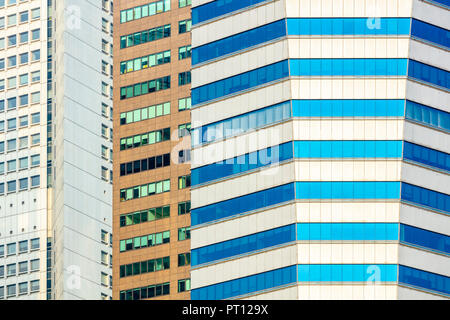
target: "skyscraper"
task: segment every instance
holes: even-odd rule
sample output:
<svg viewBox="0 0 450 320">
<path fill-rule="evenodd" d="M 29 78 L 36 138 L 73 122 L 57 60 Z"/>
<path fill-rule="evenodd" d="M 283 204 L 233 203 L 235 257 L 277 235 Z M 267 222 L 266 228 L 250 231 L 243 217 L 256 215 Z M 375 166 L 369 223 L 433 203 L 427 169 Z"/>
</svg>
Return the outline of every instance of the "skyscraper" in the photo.
<svg viewBox="0 0 450 320">
<path fill-rule="evenodd" d="M 392 0 L 265 0 L 214 1 L 194 0 L 192 4 L 192 180 L 191 299 L 433 299 L 448 298 L 450 293 L 450 195 L 449 163 L 450 58 L 449 53 L 450 5 L 448 1 Z"/>
<path fill-rule="evenodd" d="M 107 299 L 111 298 L 112 252 L 112 173 L 112 1 L 0 0 L 0 215 L 0 299 Z"/>
<path fill-rule="evenodd" d="M 190 84 L 191 80 L 190 63 L 191 52 L 190 45 L 190 0 L 146 0 L 132 1 L 118 0 L 116 4 L 115 18 L 114 77 L 115 94 L 114 99 L 114 123 L 115 129 L 114 146 L 114 188 L 113 192 L 114 240 L 113 298 L 123 300 L 160 299 L 190 299 L 190 164 Z"/>
</svg>

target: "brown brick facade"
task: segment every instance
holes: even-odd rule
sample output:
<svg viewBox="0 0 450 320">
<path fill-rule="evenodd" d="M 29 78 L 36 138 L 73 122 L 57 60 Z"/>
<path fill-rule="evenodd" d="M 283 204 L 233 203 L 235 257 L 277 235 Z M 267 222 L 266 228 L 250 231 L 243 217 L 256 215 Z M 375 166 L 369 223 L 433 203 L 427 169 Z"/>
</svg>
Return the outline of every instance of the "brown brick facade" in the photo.
<svg viewBox="0 0 450 320">
<path fill-rule="evenodd" d="M 120 291 L 170 282 L 170 295 L 162 295 L 151 299 L 190 299 L 189 291 L 178 294 L 178 280 L 190 278 L 190 266 L 178 267 L 178 254 L 190 252 L 190 240 L 178 241 L 178 228 L 190 226 L 190 214 L 178 215 L 178 203 L 190 200 L 190 188 L 178 190 L 178 177 L 190 174 L 190 165 L 171 162 L 170 166 L 128 175 L 120 176 L 120 164 L 172 152 L 177 147 L 177 129 L 180 124 L 190 123 L 190 110 L 178 112 L 178 99 L 190 96 L 190 84 L 178 86 L 178 76 L 180 72 L 190 71 L 191 59 L 178 60 L 178 47 L 190 45 L 190 32 L 178 34 L 178 22 L 190 18 L 190 5 L 179 9 L 178 0 L 172 0 L 170 11 L 120 24 L 120 15 L 122 10 L 154 2 L 154 0 L 115 0 L 114 5 L 114 150 L 113 227 L 113 299 L 120 299 Z M 158 78 L 171 75 L 171 88 L 124 100 L 120 100 L 120 88 L 125 86 Z M 169 37 L 127 48 L 120 49 L 120 37 L 126 35 L 171 23 L 171 36 Z M 171 192 L 120 202 L 120 189 L 136 186 L 170 178 Z M 171 62 L 157 66 L 120 75 L 120 62 L 160 52 L 171 49 Z M 170 115 L 155 118 L 124 125 L 120 125 L 120 113 L 171 101 Z M 172 140 L 120 151 L 120 139 L 168 127 L 171 129 Z M 145 209 L 170 205 L 170 217 L 155 221 L 120 227 L 120 215 Z M 120 278 L 120 266 L 170 255 L 170 269 Z M 170 229 L 170 243 L 120 253 L 120 240 L 166 231 Z"/>
</svg>

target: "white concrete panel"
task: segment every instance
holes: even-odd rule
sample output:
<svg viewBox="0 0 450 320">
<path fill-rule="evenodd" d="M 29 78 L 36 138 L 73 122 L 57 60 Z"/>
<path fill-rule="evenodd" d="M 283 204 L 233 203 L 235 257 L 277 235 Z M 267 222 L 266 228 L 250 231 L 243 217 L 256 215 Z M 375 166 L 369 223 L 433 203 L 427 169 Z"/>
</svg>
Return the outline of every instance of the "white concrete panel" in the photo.
<svg viewBox="0 0 450 320">
<path fill-rule="evenodd" d="M 399 222 L 400 206 L 399 201 L 363 202 L 358 202 L 354 201 L 350 202 L 338 201 L 331 202 L 323 201 L 318 201 L 314 202 L 302 202 L 296 204 L 297 210 L 297 222 L 309 222 L 313 223 L 318 222 L 332 222 L 337 223 L 342 222 L 346 223 L 359 222 L 388 222 L 392 223 Z"/>
<path fill-rule="evenodd" d="M 393 241 L 386 243 L 364 241 L 347 241 L 326 243 L 325 241 L 302 241 L 297 245 L 298 251 L 298 264 L 398 264 L 398 244 Z"/>
<path fill-rule="evenodd" d="M 378 78 L 368 78 L 364 79 L 358 78 L 295 78 L 291 80 L 292 86 L 292 99 L 404 99 L 406 92 L 406 78 L 388 78 L 384 79 Z"/>
<path fill-rule="evenodd" d="M 396 119 L 377 119 L 373 120 L 357 119 L 319 119 L 298 119 L 294 121 L 294 140 L 403 140 L 403 121 Z"/>
<path fill-rule="evenodd" d="M 248 296 L 238 300 L 296 300 L 297 298 L 298 293 L 297 286 L 295 285 L 287 288 L 277 289 L 272 291 L 270 290 L 263 293 Z"/>
<path fill-rule="evenodd" d="M 401 300 L 448 300 L 448 298 L 435 294 L 428 293 L 420 290 L 406 287 L 399 285 L 398 292 L 398 299 Z"/>
<path fill-rule="evenodd" d="M 328 38 L 309 38 L 293 39 L 288 39 L 289 58 L 311 59 L 316 58 L 408 58 L 409 38 L 403 38 L 399 37 L 391 38 L 340 38 L 336 37 Z"/>
<path fill-rule="evenodd" d="M 403 161 L 402 170 L 402 181 L 422 187 L 443 193 L 450 194 L 450 182 L 449 175 L 441 172 L 435 171 L 419 166 L 414 165 Z"/>
<path fill-rule="evenodd" d="M 302 284 L 298 286 L 299 293 L 298 294 L 298 299 L 303 300 L 316 300 L 320 299 L 329 300 L 392 300 L 397 299 L 397 285 L 391 284 L 375 284 L 377 285 L 369 284 Z"/>
<path fill-rule="evenodd" d="M 413 226 L 435 232 L 448 235 L 450 234 L 450 220 L 447 215 L 429 211 L 422 208 L 411 205 L 405 204 L 400 204 L 400 223 Z"/>
<path fill-rule="evenodd" d="M 295 160 L 295 175 L 296 181 L 400 181 L 400 175 L 401 161 L 391 160 L 347 160 L 343 161 L 337 160 Z"/>
<path fill-rule="evenodd" d="M 430 86 L 425 85 L 411 80 L 408 80 L 406 84 L 406 98 L 412 101 L 428 106 L 448 112 L 450 112 L 450 96 L 446 91 L 436 89 Z"/>
<path fill-rule="evenodd" d="M 412 0 L 380 0 L 376 1 L 368 0 L 286 0 L 286 9 L 288 17 L 359 17 L 409 17 L 411 13 Z"/>
</svg>

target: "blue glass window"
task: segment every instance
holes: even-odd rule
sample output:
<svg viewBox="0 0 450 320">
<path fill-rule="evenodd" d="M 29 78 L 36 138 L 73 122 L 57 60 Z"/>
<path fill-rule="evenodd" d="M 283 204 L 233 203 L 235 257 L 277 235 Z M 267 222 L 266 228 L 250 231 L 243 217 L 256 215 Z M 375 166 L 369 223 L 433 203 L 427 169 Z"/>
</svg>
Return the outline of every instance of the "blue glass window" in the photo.
<svg viewBox="0 0 450 320">
<path fill-rule="evenodd" d="M 406 75 L 407 71 L 407 59 L 292 59 L 290 62 L 290 71 L 292 76 L 391 76 Z"/>
<path fill-rule="evenodd" d="M 443 170 L 450 171 L 450 154 L 442 152 L 405 141 L 404 144 L 404 158 L 410 160 Z"/>
<path fill-rule="evenodd" d="M 200 63 L 223 56 L 248 48 L 282 37 L 286 35 L 286 20 L 281 20 L 253 29 L 222 39 L 194 48 L 192 52 L 192 64 L 194 65 Z"/>
<path fill-rule="evenodd" d="M 226 241 L 195 249 L 192 250 L 192 259 L 191 263 L 193 266 L 239 255 L 259 250 L 294 241 L 295 241 L 295 225 L 293 224 L 273 229 Z"/>
<path fill-rule="evenodd" d="M 353 240 L 357 241 L 370 240 L 398 240 L 398 231 L 399 225 L 395 223 L 297 223 L 297 240 L 346 240 Z"/>
<path fill-rule="evenodd" d="M 431 42 L 438 45 L 446 47 L 447 49 L 450 48 L 450 31 L 427 23 L 416 19 L 412 19 L 411 36 L 419 38 Z"/>
<path fill-rule="evenodd" d="M 402 153 L 402 141 L 384 141 L 380 140 L 374 141 L 367 140 L 357 141 L 328 141 L 323 140 L 319 141 L 294 141 L 294 154 L 295 158 L 376 158 L 380 157 L 385 158 L 400 158 Z"/>
<path fill-rule="evenodd" d="M 409 60 L 408 76 L 417 80 L 421 81 L 437 86 L 447 89 L 450 89 L 450 72 L 439 68 L 435 67 L 413 60 Z"/>
<path fill-rule="evenodd" d="M 205 143 L 209 143 L 224 138 L 226 138 L 240 134 L 285 120 L 291 118 L 291 106 L 290 101 L 282 103 L 260 109 L 206 125 L 192 130 L 191 140 L 194 147 Z"/>
<path fill-rule="evenodd" d="M 435 128 L 443 130 L 450 131 L 450 114 L 442 110 L 435 109 L 430 107 L 407 100 L 406 103 L 406 111 L 405 115 L 406 119 L 418 122 L 427 126 L 435 127 Z"/>
<path fill-rule="evenodd" d="M 400 182 L 361 182 L 345 181 L 343 182 L 296 182 L 296 199 L 398 199 L 400 194 Z"/>
<path fill-rule="evenodd" d="M 241 0 L 237 1 L 229 0 L 214 0 L 216 1 L 209 2 L 203 5 L 196 7 L 192 8 L 192 20 L 193 24 L 195 24 L 215 18 L 219 17 L 226 14 L 248 7 L 255 5 L 259 3 L 267 1 L 268 0 Z"/>
<path fill-rule="evenodd" d="M 393 282 L 397 281 L 397 265 L 383 264 L 373 265 L 375 264 L 315 264 L 311 264 L 309 265 L 298 265 L 298 281 L 301 282 L 361 282 L 370 281 Z"/>
<path fill-rule="evenodd" d="M 416 287 L 427 289 L 433 291 L 447 295 L 450 295 L 450 277 L 445 276 L 429 272 L 413 268 L 407 266 L 399 265 L 399 282 Z"/>
<path fill-rule="evenodd" d="M 289 71 L 288 60 L 284 60 L 279 62 L 256 69 L 237 75 L 221 80 L 198 87 L 191 90 L 192 104 L 194 105 L 202 103 L 245 90 L 277 80 L 284 78 L 289 76 Z"/>
<path fill-rule="evenodd" d="M 410 27 L 410 18 L 380 18 L 376 19 L 360 18 L 289 18 L 287 23 L 289 35 L 409 35 Z"/>
<path fill-rule="evenodd" d="M 237 157 L 232 158 L 198 168 L 192 169 L 191 173 L 192 185 L 196 185 L 216 180 L 222 178 L 227 177 L 259 168 L 270 165 L 290 159 L 292 159 L 292 142 L 291 142 L 280 145 L 260 150 Z"/>
<path fill-rule="evenodd" d="M 415 227 L 407 225 L 401 224 L 400 229 L 400 238 L 401 242 L 414 245 L 442 253 L 446 254 L 450 254 L 450 237 L 446 235 Z"/>
<path fill-rule="evenodd" d="M 446 7 L 450 7 L 450 0 L 425 0 L 426 2 L 435 3 L 441 4 Z"/>
<path fill-rule="evenodd" d="M 423 206 L 427 207 L 448 213 L 450 212 L 450 196 L 446 194 L 430 190 L 406 183 L 402 183 L 401 199 Z"/>
<path fill-rule="evenodd" d="M 375 100 L 371 99 L 363 100 L 325 100 L 293 100 L 292 103 L 294 117 L 403 117 L 404 115 L 405 100 Z"/>
<path fill-rule="evenodd" d="M 268 189 L 254 193 L 231 199 L 209 205 L 191 210 L 191 224 L 192 226 L 240 214 L 278 204 L 294 199 L 294 183 L 288 184 Z"/>
<path fill-rule="evenodd" d="M 297 266 L 291 266 L 253 275 L 232 280 L 196 289 L 191 290 L 191 300 L 220 300 L 247 294 L 264 290 L 274 288 L 296 282 L 297 276 Z"/>
</svg>

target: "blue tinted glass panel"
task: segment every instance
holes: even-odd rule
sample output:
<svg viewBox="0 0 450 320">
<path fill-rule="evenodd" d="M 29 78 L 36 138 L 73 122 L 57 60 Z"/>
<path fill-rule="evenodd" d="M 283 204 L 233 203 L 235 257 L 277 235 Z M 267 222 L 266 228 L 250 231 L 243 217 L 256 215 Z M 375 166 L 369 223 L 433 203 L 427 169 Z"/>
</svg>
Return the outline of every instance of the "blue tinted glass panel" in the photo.
<svg viewBox="0 0 450 320">
<path fill-rule="evenodd" d="M 427 23 L 419 20 L 413 19 L 412 22 L 411 36 L 419 38 L 450 49 L 450 31 Z"/>
<path fill-rule="evenodd" d="M 357 241 L 370 240 L 376 241 L 377 240 L 398 240 L 398 229 L 399 225 L 395 223 L 299 223 L 297 226 L 297 240 L 331 240 L 335 241 L 344 240 L 353 240 Z"/>
<path fill-rule="evenodd" d="M 192 129 L 191 134 L 191 142 L 194 147 L 204 143 L 208 143 L 225 138 L 227 138 L 269 125 L 291 118 L 291 107 L 290 100 L 279 104 L 260 109 L 220 121 L 216 122 L 197 128 Z"/>
<path fill-rule="evenodd" d="M 369 99 L 365 100 L 322 100 L 292 100 L 293 116 L 296 117 L 403 117 L 404 115 L 405 100 L 373 100 Z"/>
<path fill-rule="evenodd" d="M 379 158 L 400 158 L 402 154 L 402 141 L 384 141 L 380 140 L 374 141 L 367 140 L 357 141 L 328 141 L 323 140 L 319 141 L 294 141 L 294 154 L 295 158 Z"/>
<path fill-rule="evenodd" d="M 286 226 L 246 236 L 195 249 L 192 250 L 192 258 L 191 263 L 193 266 L 243 254 L 290 242 L 295 240 L 295 224 Z"/>
<path fill-rule="evenodd" d="M 417 80 L 421 81 L 437 86 L 441 87 L 445 89 L 450 89 L 450 72 L 439 68 L 435 67 L 413 60 L 409 60 L 408 76 Z"/>
<path fill-rule="evenodd" d="M 407 69 L 407 59 L 291 59 L 290 62 L 290 71 L 292 76 L 391 76 L 406 75 Z"/>
<path fill-rule="evenodd" d="M 283 61 L 279 62 L 256 69 L 234 76 L 208 84 L 192 89 L 191 93 L 193 105 L 202 103 L 245 90 L 277 80 L 287 77 L 289 73 L 288 59 Z"/>
<path fill-rule="evenodd" d="M 231 0 L 216 0 L 197 7 L 192 8 L 192 23 L 195 24 L 208 20 L 219 17 L 226 14 L 248 7 L 268 0 L 241 0 L 237 1 Z"/>
<path fill-rule="evenodd" d="M 299 199 L 398 199 L 400 194 L 400 182 L 350 182 L 296 182 L 296 198 Z"/>
<path fill-rule="evenodd" d="M 450 7 L 450 0 L 426 0 L 426 2 L 436 3 L 439 4 L 443 5 L 447 7 Z"/>
<path fill-rule="evenodd" d="M 361 282 L 370 281 L 393 282 L 397 281 L 397 265 L 381 264 L 346 264 L 342 265 L 336 264 L 311 264 L 309 265 L 298 265 L 298 281 L 301 282 Z"/>
<path fill-rule="evenodd" d="M 287 24 L 289 35 L 409 35 L 410 27 L 410 18 L 381 18 L 377 19 L 363 18 L 289 18 Z"/>
<path fill-rule="evenodd" d="M 427 289 L 433 291 L 447 295 L 450 295 L 450 277 L 448 277 L 441 275 L 421 270 L 401 265 L 399 265 L 399 282 L 416 287 Z"/>
<path fill-rule="evenodd" d="M 450 154 L 442 152 L 405 141 L 404 144 L 404 158 L 413 161 L 424 164 L 428 166 L 443 170 L 450 171 Z"/>
<path fill-rule="evenodd" d="M 191 181 L 192 185 L 196 185 L 208 182 L 238 174 L 274 164 L 293 158 L 292 153 L 293 153 L 292 142 L 291 142 L 257 151 L 229 159 L 209 165 L 193 169 L 191 172 Z"/>
<path fill-rule="evenodd" d="M 219 40 L 197 47 L 193 48 L 192 53 L 192 63 L 193 65 L 217 58 L 223 56 L 273 40 L 282 37 L 286 35 L 286 20 L 281 20 L 260 27 Z"/>
<path fill-rule="evenodd" d="M 191 210 L 191 225 L 196 225 L 236 215 L 270 206 L 288 201 L 293 200 L 295 196 L 294 191 L 294 183 L 288 184 L 265 190 L 239 197 Z"/>
<path fill-rule="evenodd" d="M 406 103 L 406 111 L 405 115 L 406 119 L 418 122 L 422 124 L 443 130 L 450 131 L 450 114 L 447 112 L 433 108 L 414 102 L 407 100 Z"/>
<path fill-rule="evenodd" d="M 450 196 L 446 194 L 423 188 L 413 185 L 406 183 L 402 183 L 401 199 L 423 206 L 442 211 L 448 214 L 450 211 Z"/>
<path fill-rule="evenodd" d="M 422 229 L 407 225 L 401 224 L 400 231 L 400 240 L 405 243 L 410 244 L 446 254 L 450 254 L 450 237 L 446 235 Z"/>
<path fill-rule="evenodd" d="M 297 282 L 297 265 L 287 267 L 245 277 L 200 288 L 191 290 L 191 300 L 220 300 L 247 294 L 277 287 Z"/>
</svg>

